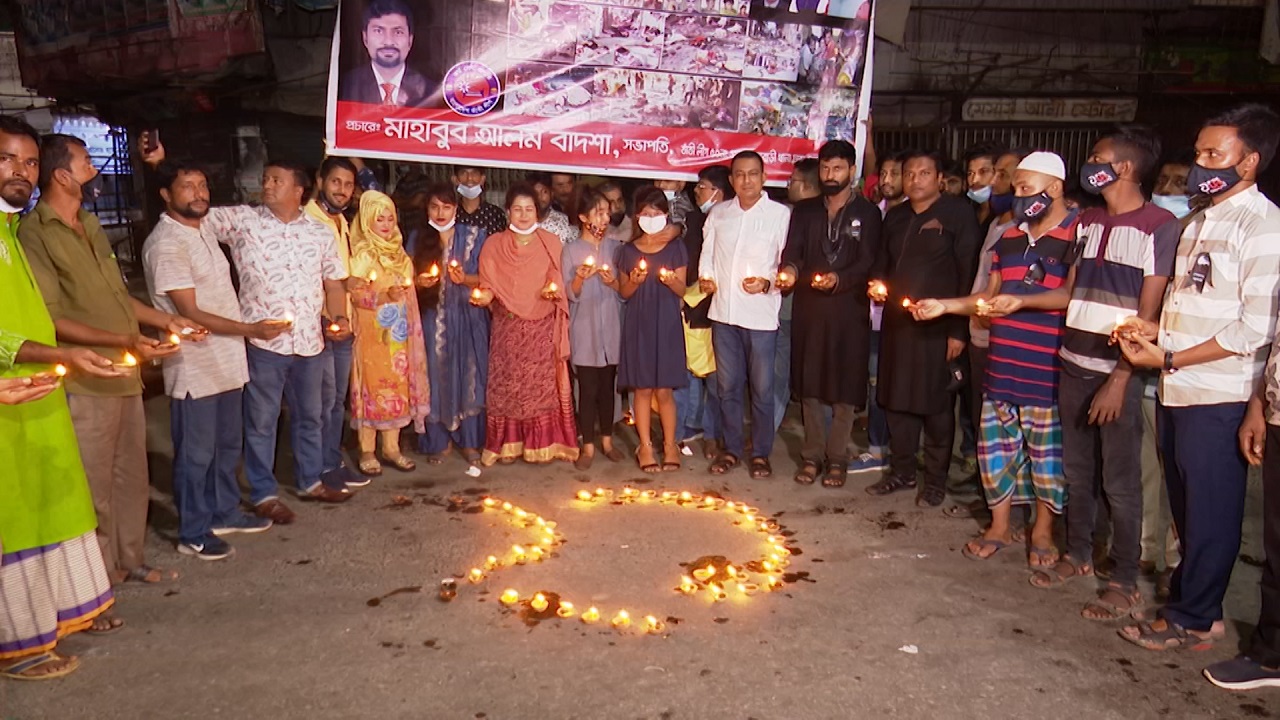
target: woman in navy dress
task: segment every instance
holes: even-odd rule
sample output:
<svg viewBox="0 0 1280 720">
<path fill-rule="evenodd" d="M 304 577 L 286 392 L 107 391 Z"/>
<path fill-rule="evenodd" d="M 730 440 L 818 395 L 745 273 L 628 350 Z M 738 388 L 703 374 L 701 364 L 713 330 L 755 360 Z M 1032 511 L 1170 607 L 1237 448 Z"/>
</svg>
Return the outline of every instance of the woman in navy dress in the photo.
<svg viewBox="0 0 1280 720">
<path fill-rule="evenodd" d="M 680 455 L 676 435 L 676 408 L 673 392 L 688 383 L 681 304 L 686 285 L 687 249 L 682 241 L 666 241 L 660 237 L 668 222 L 670 208 L 664 192 L 652 186 L 644 186 L 637 192 L 634 207 L 636 221 L 633 241 L 620 249 L 615 264 L 619 272 L 620 294 L 625 301 L 622 332 L 618 386 L 634 390 L 635 420 L 640 442 L 637 452 L 638 463 L 644 472 L 672 471 L 680 468 Z M 663 442 L 663 461 L 659 467 L 652 444 L 650 407 L 656 401 L 661 422 Z"/>
</svg>

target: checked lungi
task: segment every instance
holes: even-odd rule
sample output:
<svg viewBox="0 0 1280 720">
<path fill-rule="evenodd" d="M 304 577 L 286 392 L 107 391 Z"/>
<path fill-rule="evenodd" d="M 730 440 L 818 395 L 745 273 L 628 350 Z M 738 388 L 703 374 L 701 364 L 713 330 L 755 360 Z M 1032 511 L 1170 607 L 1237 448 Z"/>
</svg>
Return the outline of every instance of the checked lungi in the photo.
<svg viewBox="0 0 1280 720">
<path fill-rule="evenodd" d="M 1042 502 L 1057 515 L 1064 508 L 1065 484 L 1063 469 L 1062 434 L 1058 408 L 1017 405 L 987 398 L 983 402 L 978 454 L 984 490 L 988 505 L 993 506 L 1011 500 L 1014 505 Z"/>
</svg>

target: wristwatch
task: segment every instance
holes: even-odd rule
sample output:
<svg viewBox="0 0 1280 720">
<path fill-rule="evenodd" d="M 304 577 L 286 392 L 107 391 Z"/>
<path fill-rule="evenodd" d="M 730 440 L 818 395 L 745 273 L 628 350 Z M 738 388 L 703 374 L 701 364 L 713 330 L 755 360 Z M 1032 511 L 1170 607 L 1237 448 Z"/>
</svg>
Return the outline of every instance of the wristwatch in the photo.
<svg viewBox="0 0 1280 720">
<path fill-rule="evenodd" d="M 1175 368 L 1173 364 L 1174 360 L 1174 351 L 1166 351 L 1164 355 L 1163 371 L 1171 374 L 1177 372 L 1177 368 Z"/>
</svg>

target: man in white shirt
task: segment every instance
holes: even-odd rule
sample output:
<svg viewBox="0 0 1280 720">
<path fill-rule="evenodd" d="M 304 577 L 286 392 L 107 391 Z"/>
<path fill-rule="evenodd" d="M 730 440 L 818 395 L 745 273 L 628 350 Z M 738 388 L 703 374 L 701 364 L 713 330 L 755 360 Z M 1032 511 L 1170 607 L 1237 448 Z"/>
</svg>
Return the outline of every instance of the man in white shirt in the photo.
<svg viewBox="0 0 1280 720">
<path fill-rule="evenodd" d="M 1261 380 L 1274 335 L 1280 277 L 1280 210 L 1259 191 L 1255 183 L 1274 155 L 1280 118 L 1264 105 L 1245 105 L 1207 121 L 1200 131 L 1187 187 L 1211 198 L 1211 205 L 1191 218 L 1183 231 L 1158 327 L 1139 318 L 1128 318 L 1119 345 L 1131 366 L 1161 370 L 1157 424 L 1173 518 L 1184 556 L 1172 578 L 1169 603 L 1160 610 L 1158 620 L 1123 628 L 1122 637 L 1142 647 L 1155 650 L 1206 645 L 1222 634 L 1223 601 L 1240 547 L 1248 468 L 1237 443 L 1237 430 L 1246 418 L 1246 408 Z M 1250 457 L 1261 454 L 1261 448 L 1248 447 Z"/>
<path fill-rule="evenodd" d="M 723 475 L 738 465 L 744 453 L 744 385 L 750 385 L 752 410 L 752 441 L 750 471 L 752 478 L 767 478 L 773 473 L 769 461 L 775 433 L 773 392 L 774 372 L 781 294 L 774 284 L 788 232 L 791 210 L 764 195 L 765 168 L 762 156 L 752 151 L 743 151 L 733 158 L 729 180 L 737 196 L 712 208 L 704 226 L 704 241 L 699 270 L 700 286 L 704 293 L 713 293 L 709 315 L 713 323 L 713 342 L 721 404 L 724 451 L 710 467 L 711 474 Z"/>
<path fill-rule="evenodd" d="M 271 340 L 286 331 L 286 326 L 264 322 L 244 324 L 228 261 L 215 240 L 201 233 L 202 222 L 209 210 L 209 193 L 205 172 L 191 164 L 168 162 L 159 167 L 156 184 L 167 209 L 143 245 L 143 258 L 151 300 L 155 307 L 193 319 L 211 332 L 206 342 L 187 345 L 181 353 L 166 360 L 163 369 L 166 394 L 170 397 L 171 432 L 174 447 L 173 470 L 173 493 L 179 521 L 178 552 L 212 561 L 230 556 L 232 550 L 221 537 L 233 533 L 257 533 L 271 528 L 271 519 L 246 516 L 240 509 L 240 492 L 236 476 L 243 445 L 243 389 L 249 378 L 244 337 Z"/>
</svg>

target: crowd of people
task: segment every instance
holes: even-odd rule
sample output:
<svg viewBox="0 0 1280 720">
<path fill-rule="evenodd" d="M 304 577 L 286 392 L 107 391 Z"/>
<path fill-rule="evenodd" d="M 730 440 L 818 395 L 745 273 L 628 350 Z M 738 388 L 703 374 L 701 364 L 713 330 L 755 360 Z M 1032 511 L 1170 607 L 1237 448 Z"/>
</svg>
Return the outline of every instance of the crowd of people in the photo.
<svg viewBox="0 0 1280 720">
<path fill-rule="evenodd" d="M 21 471 L 0 497 L 0 675 L 25 679 L 55 678 L 76 670 L 78 659 L 56 653 L 57 640 L 71 632 L 111 633 L 124 624 L 113 612 L 113 584 L 177 579 L 144 559 L 148 485 L 141 366 L 160 363 L 171 411 L 179 553 L 210 561 L 232 554 L 225 537 L 295 522 L 276 480 L 277 428 L 287 405 L 297 500 L 342 504 L 385 469 L 415 470 L 400 441 L 411 426 L 416 454 L 437 466 L 455 451 L 476 471 L 496 463 L 624 461 L 614 430 L 621 414 L 636 425 L 635 463 L 645 474 L 680 470 L 700 448 L 711 474 L 771 478 L 774 441 L 790 402 L 798 403 L 803 437 L 794 482 L 841 488 L 851 473 L 882 472 L 865 490 L 879 496 L 914 489 L 917 506 L 942 507 L 948 494 L 975 498 L 942 509 L 951 518 L 990 514 L 991 523 L 962 549 L 975 562 L 1025 543 L 1032 585 L 1046 590 L 1096 575 L 1107 582 L 1080 613 L 1092 621 L 1128 621 L 1119 636 L 1147 649 L 1204 648 L 1223 636 L 1222 603 L 1240 544 L 1248 464 L 1263 466 L 1266 561 L 1261 621 L 1245 655 L 1205 670 L 1211 682 L 1237 690 L 1280 684 L 1280 352 L 1273 353 L 1280 277 L 1280 211 L 1255 185 L 1275 155 L 1280 119 L 1265 106 L 1246 105 L 1207 120 L 1190 150 L 1165 156 L 1150 129 L 1123 125 L 1099 139 L 1077 174 L 1052 151 L 981 145 L 965 153 L 965 183 L 949 189 L 947 162 L 935 151 L 907 151 L 870 160 L 863 179 L 854 145 L 835 139 L 795 167 L 784 203 L 765 192 L 766 161 L 752 150 L 701 170 L 695 185 L 665 179 L 641 185 L 629 199 L 615 180 L 591 185 L 568 173 L 534 174 L 506 188 L 504 208 L 487 203 L 485 168 L 456 166 L 452 180 L 386 194 L 363 162 L 330 156 L 315 174 L 289 161 L 266 165 L 261 206 L 211 207 L 207 177 L 197 164 L 170 158 L 156 137 L 144 137 L 139 150 L 166 210 L 142 248 L 150 304 L 130 296 L 102 227 L 81 202 L 96 173 L 83 142 L 64 134 L 41 137 L 21 120 L 0 116 L 0 299 L 0 422 L 14 442 L 0 447 L 0 460 Z M 1144 611 L 1139 576 L 1156 574 L 1159 612 Z M 868 443 L 851 453 L 853 426 L 865 411 Z M 964 478 L 950 483 L 958 428 Z M 356 461 L 345 459 L 347 427 L 355 430 Z M 237 475 L 242 458 L 249 494 L 243 502 Z M 37 184 L 41 201 L 19 218 Z"/>
</svg>

